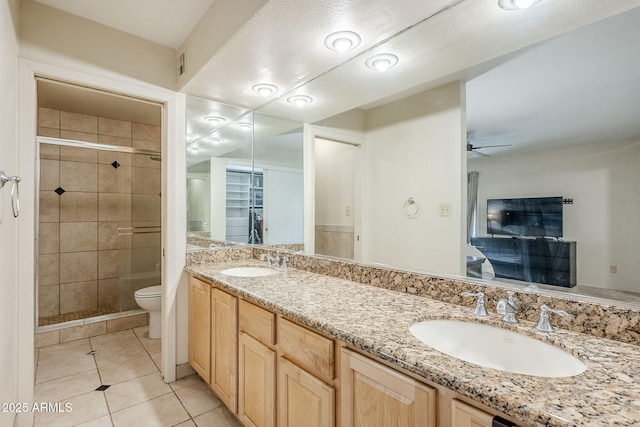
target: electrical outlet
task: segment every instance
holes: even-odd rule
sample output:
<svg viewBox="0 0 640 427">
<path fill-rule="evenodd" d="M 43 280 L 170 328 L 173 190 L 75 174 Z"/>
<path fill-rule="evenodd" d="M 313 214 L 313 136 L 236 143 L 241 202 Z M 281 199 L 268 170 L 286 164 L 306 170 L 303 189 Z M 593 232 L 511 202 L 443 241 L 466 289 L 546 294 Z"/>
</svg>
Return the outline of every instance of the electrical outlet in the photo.
<svg viewBox="0 0 640 427">
<path fill-rule="evenodd" d="M 451 205 L 449 204 L 441 204 L 439 207 L 439 212 L 440 216 L 451 216 Z"/>
<path fill-rule="evenodd" d="M 350 206 L 346 206 L 345 209 L 345 216 L 351 216 L 351 210 Z"/>
<path fill-rule="evenodd" d="M 610 268 L 610 273 L 613 274 L 617 274 L 618 270 L 617 272 L 618 269 L 616 265 L 611 265 Z"/>
</svg>

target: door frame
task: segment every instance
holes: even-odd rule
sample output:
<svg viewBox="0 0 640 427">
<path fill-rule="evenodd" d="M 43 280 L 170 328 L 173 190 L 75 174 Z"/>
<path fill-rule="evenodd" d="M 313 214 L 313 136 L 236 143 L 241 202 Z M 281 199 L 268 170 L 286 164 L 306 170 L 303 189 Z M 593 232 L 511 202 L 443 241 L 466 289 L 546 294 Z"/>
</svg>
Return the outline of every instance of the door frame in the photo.
<svg viewBox="0 0 640 427">
<path fill-rule="evenodd" d="M 315 254 L 315 171 L 315 142 L 316 138 L 326 139 L 359 147 L 364 147 L 365 141 L 364 132 L 352 132 L 321 126 L 305 124 L 303 128 L 303 146 L 304 200 L 304 249 L 307 254 Z M 354 260 L 358 261 L 362 259 L 361 241 L 362 223 L 361 207 L 364 206 L 364 184 L 361 178 L 365 169 L 363 149 L 355 152 L 354 209 Z"/>
</svg>

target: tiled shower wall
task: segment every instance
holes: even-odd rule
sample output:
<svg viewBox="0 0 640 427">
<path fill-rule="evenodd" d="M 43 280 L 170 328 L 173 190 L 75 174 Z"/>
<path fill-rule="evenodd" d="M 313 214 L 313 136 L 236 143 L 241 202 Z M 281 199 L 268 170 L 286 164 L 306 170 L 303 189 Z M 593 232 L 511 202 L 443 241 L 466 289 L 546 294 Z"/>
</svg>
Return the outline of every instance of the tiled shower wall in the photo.
<svg viewBox="0 0 640 427">
<path fill-rule="evenodd" d="M 132 227 L 161 226 L 161 163 L 145 155 L 45 144 L 40 144 L 39 260 L 39 318 L 102 308 L 121 310 L 136 308 L 133 294 L 138 288 L 160 283 L 160 274 L 157 268 L 160 262 L 160 233 L 120 235 L 118 230 Z M 37 135 L 143 149 L 161 152 L 161 131 L 159 127 L 39 107 Z M 131 280 L 140 277 L 144 280 Z"/>
</svg>

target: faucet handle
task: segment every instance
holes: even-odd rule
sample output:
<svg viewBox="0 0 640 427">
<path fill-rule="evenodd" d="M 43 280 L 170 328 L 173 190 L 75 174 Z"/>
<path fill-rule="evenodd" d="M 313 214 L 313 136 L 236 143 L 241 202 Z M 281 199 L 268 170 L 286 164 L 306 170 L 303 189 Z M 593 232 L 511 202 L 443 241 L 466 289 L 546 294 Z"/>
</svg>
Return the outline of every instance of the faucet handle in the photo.
<svg viewBox="0 0 640 427">
<path fill-rule="evenodd" d="M 473 293 L 469 292 L 464 292 L 460 294 L 463 297 L 477 297 L 477 303 L 474 312 L 475 315 L 480 316 L 488 316 L 485 306 L 484 296 L 484 292 Z"/>
<path fill-rule="evenodd" d="M 561 310 L 557 310 L 549 308 L 545 303 L 540 308 L 541 312 L 539 321 L 535 329 L 545 332 L 551 332 L 555 330 L 549 321 L 549 313 L 557 314 L 563 317 L 572 316 L 565 311 Z"/>
<path fill-rule="evenodd" d="M 502 320 L 507 323 L 518 323 L 515 313 L 520 310 L 519 305 L 515 302 L 514 298 L 515 292 L 511 291 L 507 291 L 508 299 L 501 298 L 498 302 L 496 306 L 496 313 L 503 315 Z"/>
</svg>

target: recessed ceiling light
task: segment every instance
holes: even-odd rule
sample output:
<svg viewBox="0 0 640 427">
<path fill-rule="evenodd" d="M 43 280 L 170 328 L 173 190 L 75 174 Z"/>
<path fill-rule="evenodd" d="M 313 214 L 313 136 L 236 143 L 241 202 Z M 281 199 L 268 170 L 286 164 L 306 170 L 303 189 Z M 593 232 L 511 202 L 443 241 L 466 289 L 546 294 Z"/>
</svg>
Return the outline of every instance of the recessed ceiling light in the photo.
<svg viewBox="0 0 640 427">
<path fill-rule="evenodd" d="M 188 147 L 188 151 L 195 154 L 196 152 L 197 154 L 200 150 L 199 144 L 195 143 L 191 143 Z"/>
<path fill-rule="evenodd" d="M 225 123 L 226 121 L 227 120 L 220 116 L 205 116 L 204 119 L 209 122 L 215 125 Z"/>
<path fill-rule="evenodd" d="M 252 127 L 251 123 L 247 122 L 239 122 L 238 124 L 237 122 L 237 127 L 243 130 L 250 130 Z"/>
<path fill-rule="evenodd" d="M 499 0 L 498 3 L 500 7 L 506 10 L 518 10 L 527 9 L 539 2 L 541 0 Z"/>
<path fill-rule="evenodd" d="M 295 95 L 288 98 L 287 99 L 288 102 L 300 107 L 304 106 L 312 102 L 314 100 L 310 97 L 305 95 Z"/>
<path fill-rule="evenodd" d="M 325 45 L 328 49 L 340 52 L 345 52 L 355 48 L 360 44 L 361 40 L 360 36 L 356 33 L 352 31 L 339 31 L 328 35 L 324 41 Z"/>
<path fill-rule="evenodd" d="M 252 90 L 261 95 L 266 97 L 274 94 L 278 92 L 278 87 L 272 84 L 262 83 L 261 83 L 253 86 L 252 85 Z"/>
<path fill-rule="evenodd" d="M 365 62 L 365 65 L 369 68 L 380 72 L 384 72 L 398 63 L 399 58 L 395 55 L 387 53 L 378 54 L 368 58 Z"/>
</svg>

